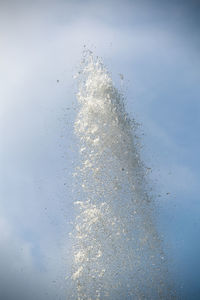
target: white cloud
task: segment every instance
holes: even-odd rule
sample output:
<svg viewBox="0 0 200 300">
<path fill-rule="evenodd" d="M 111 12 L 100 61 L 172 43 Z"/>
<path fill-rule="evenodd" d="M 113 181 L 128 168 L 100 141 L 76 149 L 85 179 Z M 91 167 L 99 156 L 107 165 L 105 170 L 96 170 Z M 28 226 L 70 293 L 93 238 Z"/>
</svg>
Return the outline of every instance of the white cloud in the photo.
<svg viewBox="0 0 200 300">
<path fill-rule="evenodd" d="M 58 299 L 55 297 L 62 297 L 65 293 L 65 287 L 61 287 L 64 283 L 64 273 L 62 280 L 58 275 L 58 267 L 54 262 L 50 263 L 43 268 L 42 269 L 40 264 L 36 263 L 36 258 L 34 252 L 34 244 L 26 241 L 20 237 L 16 230 L 10 225 L 6 219 L 1 217 L 0 220 L 0 262 L 1 266 L 0 273 L 0 297 L 5 300 L 24 299 Z M 53 257 L 59 254 L 55 252 L 51 254 L 49 250 L 48 255 Z M 59 260 L 57 259 L 57 265 Z"/>
</svg>

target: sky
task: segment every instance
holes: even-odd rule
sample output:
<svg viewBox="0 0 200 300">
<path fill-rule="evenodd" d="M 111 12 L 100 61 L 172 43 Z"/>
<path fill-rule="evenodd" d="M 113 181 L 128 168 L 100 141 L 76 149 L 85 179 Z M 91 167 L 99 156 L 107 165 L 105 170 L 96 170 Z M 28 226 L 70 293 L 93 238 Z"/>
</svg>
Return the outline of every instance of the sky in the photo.
<svg viewBox="0 0 200 300">
<path fill-rule="evenodd" d="M 151 168 L 149 181 L 153 188 L 157 205 L 157 224 L 169 262 L 169 272 L 174 281 L 180 299 L 200 299 L 200 244 L 199 240 L 200 224 L 200 186 L 199 160 L 200 144 L 199 134 L 200 122 L 200 83 L 200 1 L 131 0 L 73 1 L 60 0 L 54 1 L 9 1 L 0 1 L 0 33 L 1 39 L 0 50 L 0 127 L 1 133 L 0 162 L 1 168 L 0 193 L 0 300 L 25 299 L 70 299 L 69 285 L 66 279 L 70 272 L 71 257 L 70 252 L 71 242 L 69 235 L 74 217 L 72 173 L 77 163 L 78 147 L 73 131 L 73 122 L 77 113 L 76 93 L 78 85 L 72 76 L 78 72 L 84 45 L 103 59 L 111 73 L 116 86 L 124 90 L 126 106 L 129 115 L 141 124 L 140 128 L 143 147 L 142 153 L 145 164 Z M 122 87 L 119 74 L 123 74 L 124 80 Z"/>
</svg>

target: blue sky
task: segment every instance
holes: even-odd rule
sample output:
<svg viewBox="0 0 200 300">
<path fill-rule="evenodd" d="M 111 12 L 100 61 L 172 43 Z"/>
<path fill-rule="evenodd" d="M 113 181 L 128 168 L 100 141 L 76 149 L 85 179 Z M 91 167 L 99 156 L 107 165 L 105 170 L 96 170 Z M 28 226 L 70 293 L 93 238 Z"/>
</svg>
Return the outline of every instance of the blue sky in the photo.
<svg viewBox="0 0 200 300">
<path fill-rule="evenodd" d="M 70 264 L 70 240 L 68 236 L 74 216 L 73 205 L 73 183 L 71 175 L 77 160 L 77 144 L 73 132 L 73 121 L 76 115 L 76 103 L 75 94 L 77 86 L 72 76 L 77 72 L 84 44 L 97 55 L 101 56 L 111 72 L 116 86 L 120 87 L 119 72 L 124 75 L 123 87 L 126 97 L 126 106 L 129 114 L 142 124 L 143 157 L 145 162 L 152 170 L 150 177 L 155 193 L 158 206 L 157 221 L 169 259 L 170 270 L 182 299 L 198 299 L 200 292 L 200 244 L 198 238 L 200 230 L 199 169 L 200 87 L 199 83 L 200 73 L 200 7 L 197 1 L 63 1 L 18 1 L 0 2 L 0 33 L 1 37 L 0 72 L 1 147 L 0 151 L 1 171 L 0 230 L 0 298 L 5 300 L 18 299 L 66 299 L 68 294 L 66 279 Z"/>
</svg>

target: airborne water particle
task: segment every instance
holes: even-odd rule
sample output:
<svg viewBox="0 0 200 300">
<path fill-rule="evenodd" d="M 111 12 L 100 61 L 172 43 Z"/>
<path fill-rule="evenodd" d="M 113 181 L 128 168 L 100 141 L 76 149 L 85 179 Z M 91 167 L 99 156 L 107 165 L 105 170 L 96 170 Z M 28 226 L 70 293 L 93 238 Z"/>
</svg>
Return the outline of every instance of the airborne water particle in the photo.
<svg viewBox="0 0 200 300">
<path fill-rule="evenodd" d="M 172 299 L 167 276 L 167 269 L 162 252 L 160 240 L 154 224 L 154 207 L 150 197 L 147 192 L 146 173 L 151 168 L 145 168 L 140 157 L 140 145 L 138 141 L 137 131 L 138 125 L 135 121 L 131 121 L 126 113 L 123 101 L 123 95 L 115 88 L 110 74 L 100 59 L 93 56 L 92 52 L 85 50 L 79 77 L 79 89 L 77 96 L 80 108 L 74 127 L 76 135 L 80 138 L 80 155 L 81 163 L 74 174 L 78 180 L 77 189 L 80 199 L 75 203 L 79 208 L 75 222 L 73 255 L 74 259 L 72 279 L 74 286 L 71 299 L 87 300 L 104 299 L 116 300 L 129 299 Z"/>
</svg>

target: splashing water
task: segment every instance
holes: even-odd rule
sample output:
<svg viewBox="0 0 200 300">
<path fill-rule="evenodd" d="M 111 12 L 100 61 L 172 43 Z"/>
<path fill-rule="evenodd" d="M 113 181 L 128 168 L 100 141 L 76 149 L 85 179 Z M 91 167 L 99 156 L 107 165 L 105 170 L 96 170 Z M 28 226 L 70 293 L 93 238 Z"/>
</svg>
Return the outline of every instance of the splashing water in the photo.
<svg viewBox="0 0 200 300">
<path fill-rule="evenodd" d="M 86 52 L 79 75 L 79 90 L 77 96 L 80 106 L 80 110 L 75 123 L 75 131 L 80 141 L 80 152 L 81 162 L 76 174 L 80 187 L 78 187 L 80 195 L 79 201 L 75 202 L 78 207 L 78 213 L 76 218 L 74 234 L 74 256 L 72 280 L 75 286 L 75 293 L 70 298 L 81 300 L 86 299 L 110 299 L 114 300 L 135 299 L 170 299 L 166 273 L 165 260 L 161 250 L 160 241 L 153 220 L 153 204 L 148 193 L 145 175 L 145 168 L 140 158 L 138 138 L 136 132 L 137 124 L 128 117 L 124 107 L 123 96 L 114 86 L 110 74 L 99 58 L 95 58 L 91 53 Z"/>
</svg>

